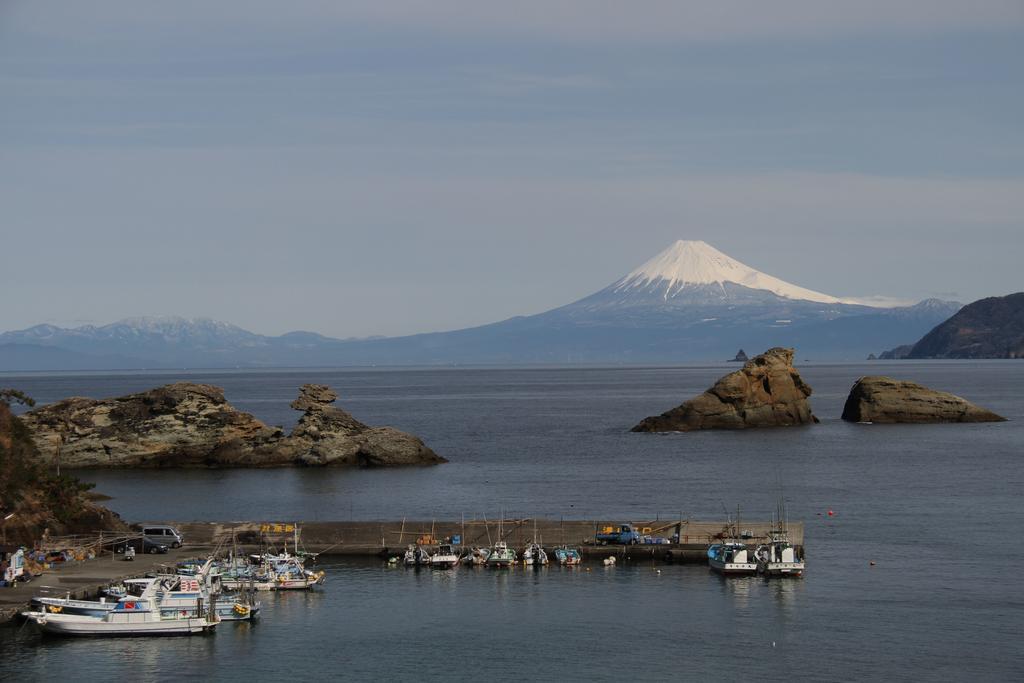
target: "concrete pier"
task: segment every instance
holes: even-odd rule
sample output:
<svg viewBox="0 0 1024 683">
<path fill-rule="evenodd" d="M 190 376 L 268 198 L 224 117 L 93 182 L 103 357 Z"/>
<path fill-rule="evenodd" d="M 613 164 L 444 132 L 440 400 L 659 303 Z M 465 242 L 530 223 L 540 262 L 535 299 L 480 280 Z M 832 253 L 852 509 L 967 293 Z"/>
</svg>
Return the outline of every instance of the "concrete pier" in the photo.
<svg viewBox="0 0 1024 683">
<path fill-rule="evenodd" d="M 308 552 L 335 555 L 384 555 L 401 552 L 411 543 L 435 545 L 447 538 L 459 537 L 463 546 L 488 546 L 500 539 L 519 549 L 535 538 L 546 548 L 568 545 L 581 547 L 586 554 L 604 557 L 613 552 L 633 557 L 665 558 L 670 551 L 676 561 L 684 561 L 692 556 L 691 550 L 701 550 L 700 561 L 708 545 L 730 535 L 733 527 L 727 522 L 683 520 L 645 520 L 629 522 L 645 535 L 671 539 L 678 534 L 678 543 L 631 546 L 596 546 L 595 535 L 607 527 L 615 527 L 628 522 L 601 520 L 594 521 L 537 519 L 526 519 L 437 521 L 299 522 L 301 546 Z M 291 546 L 294 534 L 292 522 L 202 523 L 173 523 L 184 535 L 187 542 L 212 546 L 230 545 L 233 541 L 246 546 L 257 546 L 262 542 L 279 546 L 286 541 Z M 770 522 L 742 522 L 739 530 L 745 541 L 754 544 L 765 541 L 771 527 Z M 789 524 L 790 541 L 797 546 L 803 546 L 803 523 Z"/>
</svg>

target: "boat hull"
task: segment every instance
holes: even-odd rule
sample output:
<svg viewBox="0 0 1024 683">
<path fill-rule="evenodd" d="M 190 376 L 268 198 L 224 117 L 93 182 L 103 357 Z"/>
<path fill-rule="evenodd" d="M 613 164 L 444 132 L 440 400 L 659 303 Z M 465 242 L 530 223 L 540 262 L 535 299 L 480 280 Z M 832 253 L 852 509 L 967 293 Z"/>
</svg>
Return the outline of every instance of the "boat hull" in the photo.
<svg viewBox="0 0 1024 683">
<path fill-rule="evenodd" d="M 754 575 L 757 571 L 757 563 L 742 563 L 722 562 L 710 558 L 709 563 L 711 569 L 724 575 Z"/>
<path fill-rule="evenodd" d="M 150 636 L 193 635 L 213 629 L 215 623 L 199 618 L 191 618 L 145 622 L 133 622 L 123 623 L 111 622 L 98 618 L 74 615 L 51 614 L 31 612 L 25 615 L 45 633 L 54 635 L 87 637 L 98 636 Z"/>
<path fill-rule="evenodd" d="M 793 577 L 801 577 L 804 570 L 804 562 L 794 562 L 790 563 L 782 562 L 769 562 L 762 572 L 767 576 L 778 577 L 790 576 Z"/>
</svg>

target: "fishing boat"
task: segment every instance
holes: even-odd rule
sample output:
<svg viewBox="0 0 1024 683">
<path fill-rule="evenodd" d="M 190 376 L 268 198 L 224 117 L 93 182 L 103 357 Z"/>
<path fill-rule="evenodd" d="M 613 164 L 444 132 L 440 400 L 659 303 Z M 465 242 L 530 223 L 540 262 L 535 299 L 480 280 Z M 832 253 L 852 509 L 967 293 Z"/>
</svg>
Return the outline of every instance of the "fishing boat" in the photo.
<svg viewBox="0 0 1024 683">
<path fill-rule="evenodd" d="M 131 636 L 154 635 L 188 635 L 200 633 L 213 629 L 219 621 L 217 615 L 204 610 L 202 603 L 196 606 L 202 616 L 195 616 L 176 611 L 172 614 L 165 614 L 160 608 L 158 597 L 160 582 L 155 580 L 150 583 L 139 597 L 130 597 L 119 601 L 113 609 L 100 616 L 32 611 L 22 614 L 45 633 L 72 636 Z"/>
<path fill-rule="evenodd" d="M 509 548 L 504 541 L 496 541 L 490 551 L 486 561 L 486 567 L 504 568 L 511 567 L 516 561 L 517 556 L 515 550 Z"/>
<path fill-rule="evenodd" d="M 220 620 L 225 621 L 255 620 L 261 610 L 261 603 L 254 599 L 252 589 L 238 593 L 225 593 L 220 582 L 220 577 L 212 567 L 205 567 L 198 577 L 186 575 L 178 575 L 165 580 L 162 587 L 158 592 L 157 599 L 161 612 L 166 615 L 176 612 L 181 616 L 198 616 L 201 604 L 211 606 Z"/>
<path fill-rule="evenodd" d="M 580 552 L 578 549 L 566 546 L 562 546 L 555 549 L 554 553 L 555 557 L 559 564 L 564 565 L 579 565 L 583 559 Z"/>
<path fill-rule="evenodd" d="M 482 566 L 486 564 L 490 551 L 488 548 L 472 547 L 468 553 L 462 557 L 462 563 L 475 566 Z"/>
<path fill-rule="evenodd" d="M 405 552 L 403 560 L 406 566 L 430 566 L 430 554 L 418 544 L 410 544 Z"/>
<path fill-rule="evenodd" d="M 789 541 L 788 524 L 784 503 L 780 501 L 777 513 L 777 518 L 773 521 L 768 543 L 759 545 L 754 552 L 758 572 L 767 576 L 787 576 L 798 577 L 802 576 L 805 566 L 803 558 L 798 555 L 796 547 Z"/>
<path fill-rule="evenodd" d="M 264 565 L 268 570 L 274 590 L 307 590 L 324 583 L 327 574 L 322 570 L 315 572 L 305 568 L 303 562 L 298 558 L 287 553 L 275 556 L 265 556 Z"/>
<path fill-rule="evenodd" d="M 744 575 L 757 573 L 757 563 L 745 544 L 737 541 L 727 541 L 720 543 L 712 544 L 707 551 L 709 566 L 714 570 L 725 575 Z"/>
<path fill-rule="evenodd" d="M 430 556 L 430 564 L 431 568 L 448 569 L 457 566 L 460 560 L 459 554 L 454 550 L 452 545 L 448 544 L 441 544 L 437 552 Z"/>
<path fill-rule="evenodd" d="M 523 553 L 523 560 L 525 565 L 532 566 L 542 566 L 549 564 L 549 559 L 547 554 L 541 545 L 536 542 L 531 542 L 525 549 Z"/>
</svg>

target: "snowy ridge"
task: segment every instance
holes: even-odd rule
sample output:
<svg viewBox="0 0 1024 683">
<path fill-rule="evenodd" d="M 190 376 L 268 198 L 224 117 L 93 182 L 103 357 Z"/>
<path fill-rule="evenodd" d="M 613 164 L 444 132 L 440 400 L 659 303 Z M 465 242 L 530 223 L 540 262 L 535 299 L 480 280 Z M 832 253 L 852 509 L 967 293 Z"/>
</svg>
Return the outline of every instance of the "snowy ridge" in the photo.
<svg viewBox="0 0 1024 683">
<path fill-rule="evenodd" d="M 907 305 L 902 301 L 883 297 L 859 298 L 840 298 L 798 286 L 761 272 L 732 258 L 702 240 L 678 240 L 672 245 L 613 284 L 611 288 L 614 293 L 637 289 L 659 291 L 665 300 L 673 298 L 687 287 L 733 283 L 752 289 L 767 291 L 784 298 L 831 304 L 851 304 L 878 307 L 893 307 Z"/>
</svg>

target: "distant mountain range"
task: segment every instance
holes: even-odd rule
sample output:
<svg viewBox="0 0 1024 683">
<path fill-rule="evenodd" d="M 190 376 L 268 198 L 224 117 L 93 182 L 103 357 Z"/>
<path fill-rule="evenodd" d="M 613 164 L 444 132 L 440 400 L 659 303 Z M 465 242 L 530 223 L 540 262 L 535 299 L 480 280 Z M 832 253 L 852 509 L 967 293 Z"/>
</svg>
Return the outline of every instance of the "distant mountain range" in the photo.
<svg viewBox="0 0 1024 683">
<path fill-rule="evenodd" d="M 861 359 L 870 351 L 920 337 L 961 308 L 959 303 L 929 299 L 913 305 L 881 298 L 861 299 L 839 298 L 794 285 L 751 268 L 701 241 L 679 241 L 611 285 L 578 301 L 537 315 L 517 317 L 483 326 L 447 332 L 356 340 L 340 340 L 309 332 L 293 332 L 276 337 L 260 335 L 226 323 L 205 319 L 169 318 L 131 318 L 108 325 L 67 328 L 45 325 L 0 334 L 0 370 L 43 370 L 189 367 L 235 367 L 445 364 L 602 363 L 657 363 L 729 359 L 738 348 L 761 350 L 777 345 L 797 347 L 801 358 Z"/>
</svg>

